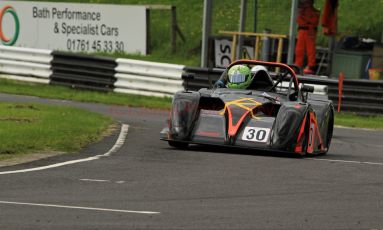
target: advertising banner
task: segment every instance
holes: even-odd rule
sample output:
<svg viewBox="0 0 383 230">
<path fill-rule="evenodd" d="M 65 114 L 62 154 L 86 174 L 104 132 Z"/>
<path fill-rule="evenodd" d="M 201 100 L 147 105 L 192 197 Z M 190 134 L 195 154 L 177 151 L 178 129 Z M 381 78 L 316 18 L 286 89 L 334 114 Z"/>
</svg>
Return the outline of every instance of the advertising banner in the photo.
<svg viewBox="0 0 383 230">
<path fill-rule="evenodd" d="M 147 51 L 147 35 L 146 6 L 101 4 L 58 3 L 48 2 L 7 1 L 2 0 L 0 3 L 0 45 L 47 49 L 77 52 L 118 52 L 135 53 L 145 55 Z"/>
<path fill-rule="evenodd" d="M 231 41 L 227 39 L 216 39 L 214 40 L 215 48 L 215 67 L 225 68 L 234 60 L 230 60 L 232 59 L 232 41 Z M 242 46 L 243 52 L 242 51 L 243 58 L 253 59 L 254 55 L 254 47 L 250 46 Z"/>
</svg>

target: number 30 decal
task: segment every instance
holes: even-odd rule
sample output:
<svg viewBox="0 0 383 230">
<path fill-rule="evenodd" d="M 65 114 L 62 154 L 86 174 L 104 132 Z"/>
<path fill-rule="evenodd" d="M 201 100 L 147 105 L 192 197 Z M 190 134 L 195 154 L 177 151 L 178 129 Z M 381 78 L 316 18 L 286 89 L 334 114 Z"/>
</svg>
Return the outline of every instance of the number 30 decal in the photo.
<svg viewBox="0 0 383 230">
<path fill-rule="evenodd" d="M 248 141 L 259 142 L 267 142 L 269 137 L 270 129 L 266 128 L 247 127 L 246 127 L 244 131 L 242 136 L 242 140 Z"/>
</svg>

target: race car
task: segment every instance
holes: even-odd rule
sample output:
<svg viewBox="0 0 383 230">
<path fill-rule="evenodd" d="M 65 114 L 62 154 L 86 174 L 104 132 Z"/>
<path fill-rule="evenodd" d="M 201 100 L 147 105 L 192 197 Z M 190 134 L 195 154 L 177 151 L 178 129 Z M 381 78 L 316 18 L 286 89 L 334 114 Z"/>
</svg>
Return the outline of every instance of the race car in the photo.
<svg viewBox="0 0 383 230">
<path fill-rule="evenodd" d="M 232 66 L 244 65 L 253 70 L 261 66 L 267 69 L 268 73 L 261 75 L 251 72 L 251 84 L 245 89 L 235 88 L 217 84 L 210 88 L 203 88 L 197 91 L 190 91 L 186 90 L 177 92 L 174 96 L 168 122 L 168 126 L 163 129 L 161 139 L 168 142 L 170 146 L 178 148 L 186 148 L 190 144 L 212 145 L 284 152 L 303 155 L 310 154 L 326 154 L 329 149 L 333 133 L 334 115 L 333 105 L 326 95 L 313 95 L 314 87 L 300 84 L 294 70 L 286 64 L 251 60 L 238 60 L 229 65 L 222 75 L 220 79 L 228 79 L 228 74 Z"/>
</svg>

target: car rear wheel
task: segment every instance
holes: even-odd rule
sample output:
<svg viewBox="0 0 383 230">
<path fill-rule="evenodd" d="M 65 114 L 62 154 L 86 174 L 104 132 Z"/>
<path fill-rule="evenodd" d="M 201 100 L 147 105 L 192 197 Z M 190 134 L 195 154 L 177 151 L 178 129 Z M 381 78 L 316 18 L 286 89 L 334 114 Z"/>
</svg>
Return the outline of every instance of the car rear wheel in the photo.
<svg viewBox="0 0 383 230">
<path fill-rule="evenodd" d="M 331 142 L 333 135 L 334 117 L 334 115 L 332 111 L 331 110 L 329 117 L 328 115 L 327 126 L 326 132 L 325 130 L 326 136 L 324 141 L 325 149 L 327 149 L 323 152 L 321 152 L 317 155 L 321 156 L 326 155 L 330 147 Z"/>
<path fill-rule="evenodd" d="M 172 141 L 168 141 L 169 146 L 177 148 L 183 149 L 187 148 L 189 144 L 185 142 Z"/>
<path fill-rule="evenodd" d="M 329 149 L 333 135 L 334 118 L 333 112 L 332 111 L 329 117 L 327 129 L 326 144 L 326 151 L 320 155 L 326 155 Z"/>
</svg>

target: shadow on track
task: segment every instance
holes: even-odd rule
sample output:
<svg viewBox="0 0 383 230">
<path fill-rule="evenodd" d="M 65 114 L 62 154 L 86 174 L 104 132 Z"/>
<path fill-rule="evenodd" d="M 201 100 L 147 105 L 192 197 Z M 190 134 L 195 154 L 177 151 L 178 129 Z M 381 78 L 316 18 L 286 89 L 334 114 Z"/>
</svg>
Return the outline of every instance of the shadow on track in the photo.
<svg viewBox="0 0 383 230">
<path fill-rule="evenodd" d="M 301 155 L 287 152 L 266 150 L 254 149 L 236 147 L 224 146 L 201 145 L 199 144 L 193 144 L 188 147 L 182 149 L 178 148 L 168 147 L 166 148 L 172 151 L 179 151 L 180 153 L 201 152 L 221 154 L 234 154 L 241 155 L 258 156 L 267 157 L 286 158 L 301 159 L 305 157 L 307 157 Z"/>
</svg>

